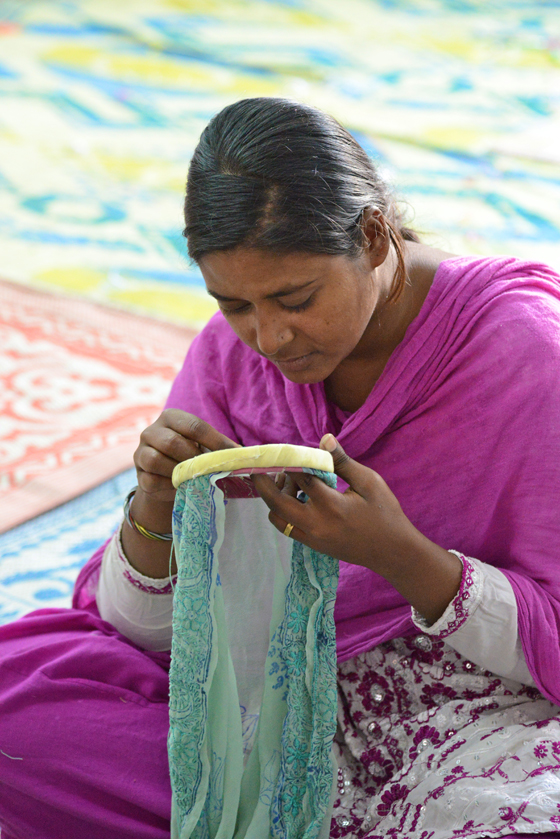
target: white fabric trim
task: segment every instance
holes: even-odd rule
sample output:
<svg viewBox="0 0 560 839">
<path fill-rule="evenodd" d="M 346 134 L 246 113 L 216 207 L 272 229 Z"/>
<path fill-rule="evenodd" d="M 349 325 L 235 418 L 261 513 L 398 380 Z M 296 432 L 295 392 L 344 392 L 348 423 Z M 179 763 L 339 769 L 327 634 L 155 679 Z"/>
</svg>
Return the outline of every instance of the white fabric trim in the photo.
<svg viewBox="0 0 560 839">
<path fill-rule="evenodd" d="M 123 551 L 120 537 L 122 525 L 113 536 L 104 553 L 96 599 L 101 618 L 110 623 L 123 635 L 142 648 L 154 651 L 166 651 L 171 649 L 173 596 L 170 578 L 154 579 L 145 576 L 135 569 L 128 561 Z"/>
<path fill-rule="evenodd" d="M 449 551 L 459 557 L 463 564 L 463 580 L 459 591 L 438 621 L 430 625 L 416 610 L 412 609 L 412 619 L 417 627 L 427 634 L 444 638 L 445 642 L 467 659 L 497 675 L 530 686 L 536 685 L 527 666 L 518 631 L 516 598 L 508 578 L 498 569 L 474 558 L 466 558 L 454 551 Z"/>
</svg>

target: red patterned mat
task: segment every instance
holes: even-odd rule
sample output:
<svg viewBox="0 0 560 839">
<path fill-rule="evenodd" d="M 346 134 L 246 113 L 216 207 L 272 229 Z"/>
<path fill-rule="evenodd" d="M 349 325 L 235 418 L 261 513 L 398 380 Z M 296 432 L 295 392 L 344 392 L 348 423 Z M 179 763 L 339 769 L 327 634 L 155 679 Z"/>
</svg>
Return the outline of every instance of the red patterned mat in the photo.
<svg viewBox="0 0 560 839">
<path fill-rule="evenodd" d="M 131 466 L 140 431 L 156 418 L 195 332 L 110 309 L 82 300 L 55 296 L 0 281 L 0 533 L 75 496 Z"/>
</svg>

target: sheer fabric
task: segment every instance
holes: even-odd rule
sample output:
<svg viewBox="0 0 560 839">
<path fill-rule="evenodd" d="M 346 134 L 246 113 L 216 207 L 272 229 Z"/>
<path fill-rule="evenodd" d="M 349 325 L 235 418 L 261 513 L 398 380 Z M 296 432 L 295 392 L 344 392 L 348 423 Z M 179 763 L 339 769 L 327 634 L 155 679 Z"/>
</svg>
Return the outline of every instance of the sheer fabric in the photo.
<svg viewBox="0 0 560 839">
<path fill-rule="evenodd" d="M 168 745 L 173 798 L 171 835 L 177 839 L 219 837 L 230 839 L 297 839 L 329 836 L 335 776 L 332 742 L 336 726 L 336 646 L 333 614 L 339 563 L 281 535 L 270 526 L 259 527 L 250 508 L 257 504 L 264 516 L 264 503 L 259 499 L 226 500 L 222 488 L 227 472 L 193 478 L 179 487 L 173 513 L 178 572 L 174 596 L 172 659 L 170 674 L 170 729 Z M 335 482 L 334 475 L 313 471 L 332 486 Z M 249 520 L 244 522 L 243 509 L 248 510 Z"/>
</svg>

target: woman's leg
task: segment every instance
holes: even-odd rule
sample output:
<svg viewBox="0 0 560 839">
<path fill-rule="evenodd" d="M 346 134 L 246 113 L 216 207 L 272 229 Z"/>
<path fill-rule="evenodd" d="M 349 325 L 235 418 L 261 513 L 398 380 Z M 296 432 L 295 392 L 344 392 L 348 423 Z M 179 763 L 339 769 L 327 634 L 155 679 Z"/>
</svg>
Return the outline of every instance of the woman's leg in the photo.
<svg viewBox="0 0 560 839">
<path fill-rule="evenodd" d="M 170 791 L 166 749 L 168 722 L 167 694 L 168 684 L 165 656 L 147 654 L 134 646 L 94 615 L 80 610 L 42 610 L 0 629 L 0 826 L 5 836 L 17 839 L 163 839 L 169 837 Z"/>
</svg>

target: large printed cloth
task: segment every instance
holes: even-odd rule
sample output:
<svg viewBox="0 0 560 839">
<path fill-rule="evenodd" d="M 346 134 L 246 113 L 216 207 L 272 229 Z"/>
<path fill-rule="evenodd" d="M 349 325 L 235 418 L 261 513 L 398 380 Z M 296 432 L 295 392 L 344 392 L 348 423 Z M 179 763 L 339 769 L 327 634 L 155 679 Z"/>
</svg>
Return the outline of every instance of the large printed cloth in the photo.
<svg viewBox="0 0 560 839">
<path fill-rule="evenodd" d="M 223 837 L 230 839 L 291 839 L 328 837 L 334 793 L 332 745 L 337 713 L 335 628 L 333 615 L 339 563 L 279 534 L 268 522 L 262 499 L 226 499 L 220 486 L 230 473 L 199 476 L 180 484 L 174 508 L 174 534 L 178 571 L 174 593 L 173 638 L 170 676 L 170 728 L 168 746 L 173 797 L 171 835 L 177 839 Z M 333 474 L 310 470 L 331 485 L 337 483 Z M 251 508 L 258 505 L 257 518 Z"/>
<path fill-rule="evenodd" d="M 528 666 L 540 691 L 553 702 L 560 704 L 560 599 L 558 490 L 560 475 L 560 279 L 549 267 L 512 258 L 454 258 L 442 261 L 419 315 L 414 319 L 361 409 L 348 416 L 327 401 L 323 383 L 298 385 L 286 380 L 275 366 L 242 343 L 219 313 L 195 340 L 173 388 L 167 405 L 192 412 L 244 445 L 279 442 L 316 446 L 324 433 L 333 432 L 350 456 L 381 473 L 415 526 L 437 544 L 497 566 L 508 576 L 517 597 L 520 633 Z M 335 613 L 339 661 L 347 660 L 388 640 L 414 633 L 409 605 L 389 583 L 371 571 L 342 563 Z"/>
</svg>

